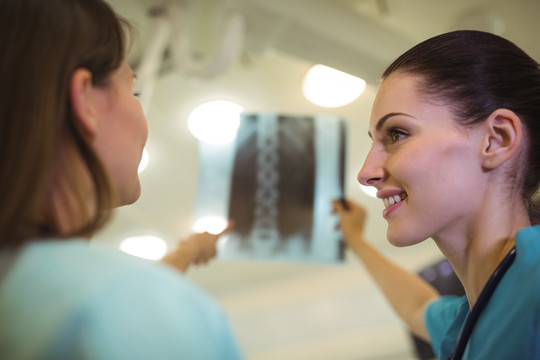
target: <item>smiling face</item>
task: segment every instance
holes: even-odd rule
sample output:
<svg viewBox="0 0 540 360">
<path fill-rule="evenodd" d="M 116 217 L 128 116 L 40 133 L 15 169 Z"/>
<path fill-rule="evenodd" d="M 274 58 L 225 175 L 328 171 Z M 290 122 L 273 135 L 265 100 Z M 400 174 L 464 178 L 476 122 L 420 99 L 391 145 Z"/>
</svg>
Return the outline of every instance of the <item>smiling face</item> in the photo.
<svg viewBox="0 0 540 360">
<path fill-rule="evenodd" d="M 98 114 L 99 123 L 93 144 L 108 172 L 119 201 L 118 206 L 129 204 L 137 200 L 140 194 L 140 184 L 138 174 L 138 168 L 148 134 L 147 122 L 140 103 L 133 93 L 135 75 L 125 60 L 121 66 L 112 76 L 109 84 L 101 89 L 97 90 L 99 99 Z"/>
<path fill-rule="evenodd" d="M 358 176 L 358 181 L 364 185 L 377 187 L 378 192 L 377 197 L 384 200 L 385 206 L 383 214 L 388 223 L 387 236 L 389 241 L 396 246 L 406 246 L 420 242 L 430 237 L 451 236 L 453 232 L 462 231 L 481 204 L 480 195 L 484 177 L 479 157 L 481 137 L 474 129 L 464 128 L 456 123 L 448 106 L 429 103 L 416 92 L 417 79 L 413 76 L 394 73 L 384 80 L 378 92 L 372 108 L 369 133 L 373 140 L 373 145 Z"/>
</svg>

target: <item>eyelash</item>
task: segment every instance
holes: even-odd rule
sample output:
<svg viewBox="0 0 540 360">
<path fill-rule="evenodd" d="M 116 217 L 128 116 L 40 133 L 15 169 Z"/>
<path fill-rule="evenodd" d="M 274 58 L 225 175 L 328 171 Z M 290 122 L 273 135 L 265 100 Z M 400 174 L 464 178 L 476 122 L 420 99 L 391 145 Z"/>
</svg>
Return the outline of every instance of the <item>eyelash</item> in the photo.
<svg viewBox="0 0 540 360">
<path fill-rule="evenodd" d="M 400 140 L 408 134 L 406 132 L 396 127 L 388 127 L 385 131 L 386 135 L 390 138 L 391 142 L 391 143 L 395 143 Z"/>
</svg>

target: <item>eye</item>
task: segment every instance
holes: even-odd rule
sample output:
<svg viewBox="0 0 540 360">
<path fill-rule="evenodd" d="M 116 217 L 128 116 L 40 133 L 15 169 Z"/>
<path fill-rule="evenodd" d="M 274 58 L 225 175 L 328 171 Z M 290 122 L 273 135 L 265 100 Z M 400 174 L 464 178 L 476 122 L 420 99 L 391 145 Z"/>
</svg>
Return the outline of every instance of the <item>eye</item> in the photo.
<svg viewBox="0 0 540 360">
<path fill-rule="evenodd" d="M 388 127 L 385 132 L 388 137 L 389 138 L 391 143 L 395 143 L 404 138 L 408 135 L 405 131 L 396 127 Z"/>
<path fill-rule="evenodd" d="M 133 95 L 134 96 L 137 98 L 140 98 L 141 94 L 141 92 L 134 92 Z"/>
</svg>

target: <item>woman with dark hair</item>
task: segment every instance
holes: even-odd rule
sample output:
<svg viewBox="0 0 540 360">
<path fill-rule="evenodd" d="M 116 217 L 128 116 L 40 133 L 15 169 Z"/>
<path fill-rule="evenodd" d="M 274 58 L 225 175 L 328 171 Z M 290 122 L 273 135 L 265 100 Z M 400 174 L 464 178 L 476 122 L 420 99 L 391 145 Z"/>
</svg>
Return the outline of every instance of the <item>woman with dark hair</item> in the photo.
<svg viewBox="0 0 540 360">
<path fill-rule="evenodd" d="M 2 203 L 0 224 L 0 359 L 236 359 L 241 357 L 222 311 L 215 302 L 181 276 L 177 270 L 185 271 L 189 263 L 207 260 L 214 256 L 216 236 L 205 233 L 192 235 L 163 260 L 171 266 L 152 264 L 121 253 L 90 246 L 88 239 L 106 223 L 112 208 L 132 203 L 140 196 L 140 186 L 137 170 L 147 137 L 147 123 L 140 105 L 133 93 L 134 75 L 125 58 L 126 37 L 130 27 L 102 0 L 2 0 L 0 4 L 0 77 L 3 82 L 0 99 L 0 196 Z"/>
<path fill-rule="evenodd" d="M 540 136 L 540 72 L 538 64 L 514 44 L 496 35 L 475 31 L 457 31 L 440 35 L 420 43 L 399 57 L 385 72 L 373 105 L 369 129 L 373 144 L 358 177 L 360 183 L 378 188 L 377 196 L 385 205 L 382 215 L 388 222 L 387 239 L 395 246 L 410 246 L 431 238 L 452 265 L 466 292 L 466 297 L 442 297 L 428 284 L 419 277 L 402 269 L 385 258 L 366 242 L 362 234 L 365 216 L 364 208 L 350 201 L 346 210 L 337 200 L 334 205 L 341 218 L 341 225 L 348 245 L 363 262 L 398 314 L 416 335 L 430 342 L 438 359 L 540 359 L 540 228 L 539 203 L 535 197 L 540 181 Z"/>
</svg>

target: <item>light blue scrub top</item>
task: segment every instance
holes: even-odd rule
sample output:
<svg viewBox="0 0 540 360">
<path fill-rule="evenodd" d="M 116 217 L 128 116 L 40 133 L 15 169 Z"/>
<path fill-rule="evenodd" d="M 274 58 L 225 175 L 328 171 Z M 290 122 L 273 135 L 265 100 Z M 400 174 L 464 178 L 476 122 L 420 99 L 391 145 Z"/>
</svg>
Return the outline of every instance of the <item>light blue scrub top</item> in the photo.
<svg viewBox="0 0 540 360">
<path fill-rule="evenodd" d="M 217 304 L 178 272 L 165 266 L 148 262 L 117 251 L 98 247 L 83 240 L 36 242 L 28 246 L 13 265 L 1 276 L 0 289 L 0 359 L 55 359 L 116 359 L 120 360 L 155 359 L 234 360 L 242 358 L 224 313 Z"/>
<path fill-rule="evenodd" d="M 485 360 L 502 359 L 540 359 L 540 225 L 520 230 L 516 236 L 516 257 L 514 262 L 505 274 L 479 318 L 468 343 L 463 359 Z M 438 359 L 446 360 L 454 350 L 460 332 L 470 311 L 466 297 L 445 296 L 430 304 L 425 313 L 425 321 L 431 341 L 432 347 Z"/>
</svg>

